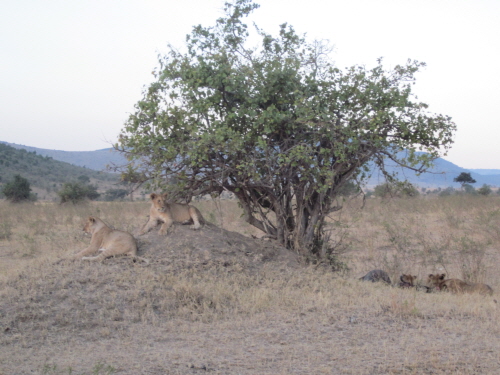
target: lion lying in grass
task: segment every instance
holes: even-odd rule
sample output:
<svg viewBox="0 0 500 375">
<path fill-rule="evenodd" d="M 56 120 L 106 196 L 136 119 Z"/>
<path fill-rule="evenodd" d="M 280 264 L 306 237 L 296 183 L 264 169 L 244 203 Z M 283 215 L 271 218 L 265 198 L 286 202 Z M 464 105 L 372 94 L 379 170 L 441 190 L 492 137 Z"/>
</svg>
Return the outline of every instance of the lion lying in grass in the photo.
<svg viewBox="0 0 500 375">
<path fill-rule="evenodd" d="M 139 235 L 145 234 L 158 224 L 158 222 L 163 222 L 159 232 L 160 235 L 166 234 L 168 230 L 174 222 L 185 224 L 192 223 L 194 224 L 194 229 L 200 228 L 201 224 L 205 222 L 200 212 L 196 207 L 185 204 L 173 203 L 167 203 L 167 194 L 160 194 L 152 193 L 150 196 L 152 202 L 151 206 L 149 219 L 140 232 Z"/>
<path fill-rule="evenodd" d="M 399 287 L 404 288 L 412 288 L 416 286 L 417 276 L 403 274 L 400 276 L 400 280 Z"/>
<path fill-rule="evenodd" d="M 488 285 L 481 283 L 470 283 L 457 279 L 445 279 L 445 274 L 437 275 L 429 274 L 427 281 L 427 287 L 439 290 L 449 291 L 453 293 L 478 293 L 486 295 L 493 295 L 493 289 Z"/>
<path fill-rule="evenodd" d="M 135 239 L 130 233 L 118 230 L 112 229 L 97 217 L 89 216 L 83 229 L 87 233 L 91 234 L 91 241 L 88 247 L 74 255 L 74 259 L 78 259 L 96 261 L 101 261 L 109 257 L 119 255 L 128 255 L 145 262 L 150 263 L 147 259 L 137 256 L 137 245 Z M 87 256 L 98 251 L 102 252 L 99 255 L 91 257 Z"/>
<path fill-rule="evenodd" d="M 403 274 L 400 276 L 400 280 L 399 287 L 402 288 L 413 288 L 418 291 L 422 291 L 429 292 L 429 288 L 425 285 L 421 285 L 417 280 L 417 276 L 408 274 Z"/>
</svg>

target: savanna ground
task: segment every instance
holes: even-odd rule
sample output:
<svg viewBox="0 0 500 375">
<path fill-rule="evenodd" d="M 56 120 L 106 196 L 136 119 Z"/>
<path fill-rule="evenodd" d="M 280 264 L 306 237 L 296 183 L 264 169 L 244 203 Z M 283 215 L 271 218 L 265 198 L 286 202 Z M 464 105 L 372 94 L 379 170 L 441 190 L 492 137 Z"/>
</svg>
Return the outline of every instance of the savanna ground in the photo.
<svg viewBox="0 0 500 375">
<path fill-rule="evenodd" d="M 328 264 L 310 265 L 268 240 L 252 238 L 262 235 L 242 221 L 237 204 L 232 201 L 195 201 L 207 220 L 215 224 L 195 231 L 186 226 L 175 226 L 167 237 L 159 237 L 156 229 L 139 239 L 139 255 L 149 259 L 150 265 L 124 257 L 112 258 L 98 264 L 64 260 L 90 243 L 81 230 L 85 218 L 92 213 L 117 228 L 135 233 L 147 221 L 148 202 L 96 203 L 79 206 L 36 203 L 24 205 L 0 204 L 0 374 L 406 374 L 496 374 L 500 368 L 500 308 L 496 301 L 500 287 L 500 197 L 452 196 L 448 197 L 384 200 L 369 199 L 362 210 L 360 201 L 346 202 L 345 209 L 330 220 L 334 229 L 331 240 L 338 252 L 334 264 L 341 271 L 333 272 Z M 493 297 L 420 292 L 358 281 L 359 277 L 375 267 L 386 270 L 395 284 L 400 273 L 417 274 L 422 281 L 429 273 L 446 273 L 450 277 L 488 283 L 495 291 Z"/>
</svg>

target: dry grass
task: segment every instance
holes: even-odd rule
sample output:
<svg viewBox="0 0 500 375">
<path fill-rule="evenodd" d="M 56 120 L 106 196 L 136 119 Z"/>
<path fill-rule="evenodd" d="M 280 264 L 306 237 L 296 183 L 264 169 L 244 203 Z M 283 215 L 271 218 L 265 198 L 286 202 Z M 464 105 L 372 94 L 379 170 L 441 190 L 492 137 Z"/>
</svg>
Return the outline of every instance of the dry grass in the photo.
<svg viewBox="0 0 500 375">
<path fill-rule="evenodd" d="M 90 238 L 81 235 L 82 222 L 90 214 L 96 215 L 117 228 L 135 233 L 146 220 L 149 203 L 101 203 L 82 206 L 0 204 L 0 374 L 310 374 L 494 374 L 500 366 L 500 311 L 495 300 L 500 289 L 498 252 L 500 239 L 500 198 L 450 197 L 445 199 L 369 200 L 361 211 L 359 201 L 348 204 L 340 216 L 332 217 L 332 239 L 342 251 L 339 259 L 349 266 L 350 272 L 339 274 L 324 268 L 307 266 L 295 256 L 269 242 L 242 237 L 261 234 L 242 222 L 236 202 L 195 202 L 205 217 L 220 227 L 210 226 L 195 232 L 185 226 L 177 226 L 167 237 L 161 238 L 153 231 L 139 239 L 139 254 L 152 260 L 149 266 L 124 258 L 114 258 L 98 264 L 60 260 L 86 246 Z M 448 276 L 489 283 L 495 290 L 493 297 L 420 292 L 361 282 L 356 279 L 374 267 L 386 270 L 393 280 L 401 273 L 415 274 L 422 278 L 429 273 L 446 272 Z"/>
</svg>

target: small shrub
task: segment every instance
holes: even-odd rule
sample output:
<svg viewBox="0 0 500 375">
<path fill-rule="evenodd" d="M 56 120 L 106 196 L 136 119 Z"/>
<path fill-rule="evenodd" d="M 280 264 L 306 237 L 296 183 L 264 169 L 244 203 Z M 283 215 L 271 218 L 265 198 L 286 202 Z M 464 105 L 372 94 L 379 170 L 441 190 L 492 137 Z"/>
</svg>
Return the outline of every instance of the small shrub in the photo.
<svg viewBox="0 0 500 375">
<path fill-rule="evenodd" d="M 482 187 L 477 190 L 477 193 L 481 195 L 486 196 L 490 195 L 492 193 L 492 189 L 486 184 L 485 183 Z"/>
<path fill-rule="evenodd" d="M 439 194 L 440 197 L 445 197 L 450 196 L 455 193 L 455 189 L 453 187 L 449 187 L 445 189 L 440 191 Z"/>
<path fill-rule="evenodd" d="M 128 194 L 128 191 L 124 189 L 109 189 L 105 191 L 104 200 L 107 201 L 111 201 L 124 199 Z"/>
<path fill-rule="evenodd" d="M 463 184 L 463 188 L 466 194 L 474 195 L 478 194 L 477 193 L 475 189 L 472 185 L 468 184 Z"/>
<path fill-rule="evenodd" d="M 2 190 L 2 192 L 8 200 L 15 203 L 19 202 L 32 200 L 36 200 L 36 196 L 31 193 L 31 188 L 28 180 L 24 178 L 19 175 L 15 175 L 13 181 L 6 183 Z"/>
<path fill-rule="evenodd" d="M 57 193 L 60 198 L 62 203 L 70 202 L 74 204 L 79 203 L 87 199 L 93 200 L 97 199 L 100 195 L 97 191 L 97 187 L 90 185 L 86 185 L 79 182 L 70 183 L 64 183 L 62 189 Z"/>
<path fill-rule="evenodd" d="M 383 184 L 376 186 L 374 190 L 374 195 L 378 197 L 384 198 L 391 197 L 415 197 L 419 195 L 418 189 L 412 184 L 406 181 L 398 181 L 394 182 L 387 182 Z"/>
</svg>

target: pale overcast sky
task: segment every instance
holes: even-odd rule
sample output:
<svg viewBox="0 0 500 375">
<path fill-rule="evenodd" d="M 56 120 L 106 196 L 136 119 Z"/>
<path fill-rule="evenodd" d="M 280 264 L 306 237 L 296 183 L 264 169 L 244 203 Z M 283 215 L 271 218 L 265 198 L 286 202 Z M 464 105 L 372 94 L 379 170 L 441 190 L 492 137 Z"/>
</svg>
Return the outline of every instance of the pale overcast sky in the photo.
<svg viewBox="0 0 500 375">
<path fill-rule="evenodd" d="M 141 95 L 142 88 L 152 80 L 151 70 L 157 65 L 157 53 L 166 51 L 167 42 L 181 48 L 193 25 L 213 26 L 216 18 L 222 16 L 223 1 L 215 0 L 43 0 L 3 0 L 0 15 L 0 140 L 34 147 L 71 151 L 88 151 L 110 147 Z M 336 48 L 333 58 L 340 68 L 356 64 L 372 67 L 378 57 L 383 57 L 387 67 L 405 63 L 408 58 L 426 62 L 427 66 L 417 77 L 416 93 L 421 100 L 429 104 L 431 111 L 452 116 L 458 127 L 455 144 L 446 159 L 464 168 L 500 168 L 500 121 L 496 111 L 500 106 L 500 0 L 262 0 L 252 19 L 266 31 L 275 34 L 280 23 L 288 22 L 300 33 L 306 33 L 310 39 L 328 39 Z"/>
</svg>

